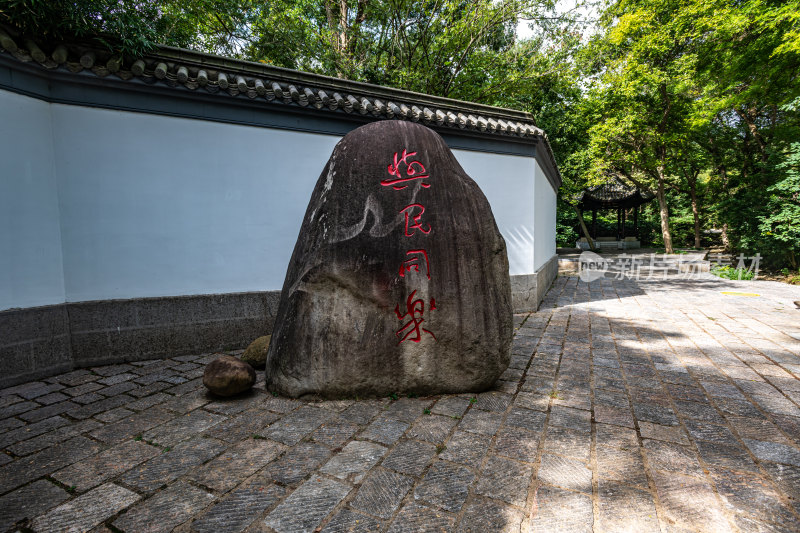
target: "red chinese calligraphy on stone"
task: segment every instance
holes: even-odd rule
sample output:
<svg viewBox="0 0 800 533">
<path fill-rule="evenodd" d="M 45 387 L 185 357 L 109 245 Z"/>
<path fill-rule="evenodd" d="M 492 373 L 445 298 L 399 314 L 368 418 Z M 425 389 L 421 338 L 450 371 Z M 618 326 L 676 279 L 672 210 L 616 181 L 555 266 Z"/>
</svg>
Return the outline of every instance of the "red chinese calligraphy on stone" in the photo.
<svg viewBox="0 0 800 533">
<path fill-rule="evenodd" d="M 410 237 L 414 235 L 416 230 L 417 230 L 426 235 L 430 233 L 431 229 L 430 225 L 427 225 L 427 231 L 423 226 L 421 219 L 425 209 L 421 204 L 410 204 L 399 212 L 405 214 L 405 236 Z M 418 210 L 418 213 L 413 213 Z"/>
<path fill-rule="evenodd" d="M 417 291 L 415 290 L 408 296 L 406 304 L 406 313 L 400 314 L 399 303 L 396 307 L 395 312 L 398 320 L 402 321 L 408 319 L 408 322 L 401 327 L 395 334 L 400 339 L 398 345 L 407 340 L 419 343 L 422 337 L 422 333 L 428 333 L 436 340 L 435 334 L 421 326 L 424 321 L 425 302 L 421 299 L 414 300 Z M 435 310 L 435 300 L 432 299 L 429 310 Z"/>
<path fill-rule="evenodd" d="M 388 165 L 388 173 L 394 177 L 380 181 L 382 186 L 391 186 L 396 190 L 400 190 L 404 189 L 408 186 L 407 182 L 415 180 L 423 180 L 429 177 L 424 165 L 418 161 L 408 161 L 409 158 L 415 156 L 418 152 L 409 152 L 404 149 L 400 158 L 395 151 L 393 164 Z M 422 181 L 420 185 L 424 188 L 429 188 L 430 184 Z M 405 167 L 405 177 L 400 170 Z"/>
<path fill-rule="evenodd" d="M 407 252 L 407 256 L 412 256 L 408 259 L 406 259 L 400 267 L 399 272 L 399 277 L 405 277 L 406 272 L 411 272 L 412 268 L 415 272 L 420 272 L 420 260 L 422 257 L 425 261 L 426 273 L 428 279 L 431 280 L 429 262 L 426 250 L 419 249 L 421 250 L 410 250 Z"/>
</svg>

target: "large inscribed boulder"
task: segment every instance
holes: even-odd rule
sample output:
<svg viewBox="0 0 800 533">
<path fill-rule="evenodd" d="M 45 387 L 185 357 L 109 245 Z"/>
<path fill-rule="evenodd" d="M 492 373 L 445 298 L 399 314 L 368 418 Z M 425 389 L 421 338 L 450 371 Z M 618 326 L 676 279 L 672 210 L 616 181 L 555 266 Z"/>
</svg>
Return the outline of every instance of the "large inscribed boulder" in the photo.
<svg viewBox="0 0 800 533">
<path fill-rule="evenodd" d="M 268 390 L 293 397 L 310 394 L 332 397 L 384 395 L 394 392 L 428 394 L 485 390 L 492 385 L 509 364 L 513 324 L 508 260 L 505 243 L 497 227 L 488 202 L 476 183 L 467 176 L 440 135 L 421 125 L 401 121 L 381 121 L 355 129 L 337 144 L 314 189 L 287 272 L 266 364 L 266 381 Z"/>
</svg>

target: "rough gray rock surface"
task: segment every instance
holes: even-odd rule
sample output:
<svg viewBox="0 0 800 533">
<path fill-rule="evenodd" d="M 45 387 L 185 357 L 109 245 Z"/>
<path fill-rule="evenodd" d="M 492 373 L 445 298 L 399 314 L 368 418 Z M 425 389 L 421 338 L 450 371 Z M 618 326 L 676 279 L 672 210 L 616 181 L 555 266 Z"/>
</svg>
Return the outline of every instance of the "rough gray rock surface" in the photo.
<svg viewBox="0 0 800 533">
<path fill-rule="evenodd" d="M 252 387 L 256 380 L 255 370 L 248 364 L 241 361 L 233 356 L 226 355 L 214 360 L 206 366 L 203 376 L 203 384 L 213 393 L 219 396 L 231 396 L 248 390 Z"/>
<path fill-rule="evenodd" d="M 326 397 L 381 395 L 393 392 L 429 394 L 483 390 L 491 386 L 509 365 L 512 334 L 511 292 L 506 247 L 486 199 L 475 182 L 463 170 L 441 137 L 430 129 L 412 122 L 386 121 L 368 124 L 348 134 L 337 144 L 313 192 L 287 272 L 267 360 L 266 381 L 268 390 L 293 397 L 314 393 Z"/>
<path fill-rule="evenodd" d="M 247 347 L 241 357 L 241 360 L 256 369 L 262 369 L 265 367 L 267 355 L 271 339 L 271 335 L 265 335 L 257 338 Z"/>
</svg>

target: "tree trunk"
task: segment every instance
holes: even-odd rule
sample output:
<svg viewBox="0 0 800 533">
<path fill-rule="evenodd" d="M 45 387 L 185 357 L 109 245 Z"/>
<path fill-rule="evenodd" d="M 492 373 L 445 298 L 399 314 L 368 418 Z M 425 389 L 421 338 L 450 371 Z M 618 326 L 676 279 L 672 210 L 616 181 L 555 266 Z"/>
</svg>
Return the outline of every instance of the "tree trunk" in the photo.
<svg viewBox="0 0 800 533">
<path fill-rule="evenodd" d="M 694 222 L 694 247 L 698 250 L 701 246 L 699 214 L 696 190 L 697 177 L 689 175 L 688 178 L 690 189 L 691 200 Z"/>
<path fill-rule="evenodd" d="M 723 223 L 722 228 L 722 232 L 721 237 L 724 251 L 730 251 L 730 241 L 728 233 L 728 227 L 727 223 Z"/>
<path fill-rule="evenodd" d="M 665 183 L 663 157 L 662 158 L 662 163 L 657 167 L 658 177 L 657 196 L 659 204 L 662 235 L 665 249 L 665 253 L 670 254 L 674 253 L 669 225 L 669 213 L 665 193 Z"/>
<path fill-rule="evenodd" d="M 592 251 L 596 251 L 594 243 L 589 233 L 584 220 L 582 214 L 578 208 L 574 206 L 580 225 L 589 245 L 589 246 Z"/>
</svg>

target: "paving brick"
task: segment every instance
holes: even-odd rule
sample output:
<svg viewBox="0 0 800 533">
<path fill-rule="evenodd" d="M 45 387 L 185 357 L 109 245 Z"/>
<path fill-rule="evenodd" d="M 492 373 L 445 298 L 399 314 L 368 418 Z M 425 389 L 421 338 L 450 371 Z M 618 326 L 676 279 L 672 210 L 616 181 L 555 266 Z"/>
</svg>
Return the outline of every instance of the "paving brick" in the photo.
<svg viewBox="0 0 800 533">
<path fill-rule="evenodd" d="M 96 453 L 100 451 L 100 445 L 88 439 L 78 436 L 54 446 L 25 457 L 19 458 L 12 462 L 0 467 L 0 494 L 9 490 L 15 488 Z"/>
<path fill-rule="evenodd" d="M 729 532 L 730 528 L 714 495 L 711 485 L 703 478 L 684 475 L 672 472 L 660 472 L 656 471 L 653 476 L 659 501 L 667 523 L 686 530 L 696 530 L 716 532 Z"/>
<path fill-rule="evenodd" d="M 690 448 L 671 443 L 646 439 L 644 442 L 644 446 L 649 463 L 652 469 L 689 475 L 703 476 L 703 469 L 700 464 L 696 455 Z"/>
<path fill-rule="evenodd" d="M 228 398 L 219 398 L 202 406 L 205 410 L 225 415 L 235 415 L 249 409 L 263 410 L 263 402 L 268 398 L 263 394 L 251 389 L 249 392 Z"/>
<path fill-rule="evenodd" d="M 314 441 L 319 442 L 331 447 L 339 447 L 348 441 L 361 427 L 353 423 L 343 420 L 337 418 L 324 423 L 312 433 L 311 437 Z"/>
<path fill-rule="evenodd" d="M 0 497 L 0 530 L 5 531 L 9 529 L 16 523 L 26 519 L 30 520 L 42 514 L 71 497 L 66 491 L 47 481 L 40 480 Z"/>
<path fill-rule="evenodd" d="M 380 530 L 381 524 L 377 519 L 345 509 L 335 514 L 322 530 L 321 533 L 372 533 Z"/>
<path fill-rule="evenodd" d="M 724 444 L 701 441 L 697 441 L 696 445 L 704 462 L 710 465 L 719 466 L 736 470 L 741 470 L 754 472 L 758 472 L 758 468 L 747 452 L 738 445 L 733 446 Z"/>
<path fill-rule="evenodd" d="M 548 486 L 540 486 L 536 492 L 535 502 L 532 514 L 530 533 L 553 533 L 569 531 L 591 533 L 594 519 L 591 498 L 587 495 Z"/>
<path fill-rule="evenodd" d="M 468 396 L 444 396 L 437 401 L 431 408 L 431 413 L 447 416 L 452 416 L 461 417 L 470 405 L 470 401 Z"/>
<path fill-rule="evenodd" d="M 524 514 L 519 510 L 488 499 L 476 499 L 468 504 L 457 530 L 466 533 L 485 533 L 490 531 L 500 533 L 521 533 Z"/>
<path fill-rule="evenodd" d="M 107 423 L 112 423 L 119 420 L 127 417 L 134 414 L 134 412 L 122 407 L 121 407 L 100 413 L 94 416 L 94 418 L 102 422 Z"/>
<path fill-rule="evenodd" d="M 221 440 L 231 443 L 234 443 L 246 438 L 256 435 L 263 436 L 268 425 L 278 419 L 279 415 L 272 412 L 261 410 L 249 410 L 240 414 L 235 417 L 215 425 L 203 433 L 204 436 Z"/>
<path fill-rule="evenodd" d="M 407 437 L 436 444 L 441 443 L 448 437 L 453 427 L 457 424 L 457 420 L 449 417 L 434 415 L 429 415 L 418 418 L 406 433 Z"/>
<path fill-rule="evenodd" d="M 745 513 L 761 521 L 774 522 L 786 527 L 796 528 L 800 522 L 790 508 L 780 501 L 780 496 L 762 476 L 747 472 L 735 472 L 730 470 L 714 468 L 712 472 L 712 478 L 724 505 L 738 513 Z"/>
<path fill-rule="evenodd" d="M 640 421 L 639 427 L 642 438 L 660 440 L 679 444 L 688 445 L 689 441 L 683 429 L 679 426 L 666 426 Z"/>
<path fill-rule="evenodd" d="M 597 446 L 596 451 L 598 475 L 601 479 L 646 487 L 648 483 L 645 471 L 644 463 L 638 446 L 633 448 L 621 448 Z"/>
<path fill-rule="evenodd" d="M 744 443 L 757 458 L 762 461 L 769 461 L 797 466 L 800 466 L 800 450 L 794 447 L 779 443 L 755 440 L 751 439 L 744 439 Z"/>
<path fill-rule="evenodd" d="M 524 506 L 527 498 L 528 489 L 534 469 L 528 465 L 502 457 L 492 456 L 486 463 L 476 484 L 475 492 L 487 497 L 501 500 L 520 507 Z"/>
<path fill-rule="evenodd" d="M 234 487 L 243 479 L 248 477 L 265 466 L 279 455 L 287 448 L 283 445 L 266 439 L 247 439 L 232 447 L 205 465 L 195 470 L 189 477 L 195 481 L 205 486 L 221 492 L 226 492 Z"/>
<path fill-rule="evenodd" d="M 545 436 L 544 447 L 545 451 L 554 452 L 588 462 L 590 457 L 591 441 L 591 435 L 581 431 L 577 431 L 561 427 L 551 426 L 547 428 Z"/>
<path fill-rule="evenodd" d="M 146 431 L 143 435 L 143 439 L 168 447 L 172 447 L 180 442 L 189 438 L 225 420 L 227 417 L 210 413 L 200 410 L 195 410 L 184 416 L 180 416 L 152 429 Z"/>
<path fill-rule="evenodd" d="M 114 423 L 90 431 L 91 436 L 106 443 L 114 443 L 123 441 L 141 434 L 146 431 L 174 419 L 175 415 L 158 407 L 153 407 Z"/>
<path fill-rule="evenodd" d="M 633 428 L 634 426 L 634 422 L 633 417 L 628 409 L 611 407 L 600 405 L 596 405 L 594 409 L 594 417 L 596 422 L 623 426 Z"/>
<path fill-rule="evenodd" d="M 113 522 L 115 527 L 124 531 L 147 533 L 166 533 L 186 521 L 213 502 L 215 498 L 212 494 L 183 482 L 178 482 L 159 493 L 129 509 L 124 515 Z"/>
<path fill-rule="evenodd" d="M 218 441 L 196 437 L 180 444 L 168 452 L 163 453 L 130 470 L 120 478 L 121 482 L 138 490 L 147 492 L 153 491 L 174 480 L 223 452 L 227 446 L 223 443 Z"/>
<path fill-rule="evenodd" d="M 14 428 L 9 431 L 7 430 L 0 434 L 0 448 L 9 448 L 9 445 L 32 438 L 47 432 L 69 424 L 68 420 L 60 416 L 55 416 L 40 421 Z"/>
<path fill-rule="evenodd" d="M 375 465 L 387 452 L 387 448 L 377 444 L 361 441 L 351 441 L 337 454 L 328 461 L 319 471 L 341 479 L 351 479 L 355 483 L 359 483 L 365 473 Z"/>
<path fill-rule="evenodd" d="M 371 423 L 359 434 L 359 438 L 375 441 L 383 444 L 390 445 L 399 440 L 409 427 L 409 423 L 398 420 L 382 417 L 375 420 Z"/>
<path fill-rule="evenodd" d="M 187 393 L 181 394 L 174 398 L 167 401 L 162 404 L 162 408 L 181 414 L 185 414 L 204 406 L 208 404 L 212 399 L 211 395 L 204 389 L 199 389 Z M 171 388 L 164 391 L 170 394 Z"/>
<path fill-rule="evenodd" d="M 728 445 L 738 445 L 737 440 L 728 427 L 720 425 L 715 425 L 700 421 L 687 420 L 685 424 L 690 436 L 695 440 L 699 440 Z"/>
<path fill-rule="evenodd" d="M 62 533 L 68 531 L 86 531 L 98 525 L 139 500 L 140 496 L 133 492 L 117 485 L 108 483 L 65 503 L 53 509 L 47 513 L 33 520 L 31 527 L 34 531 L 45 533 Z"/>
<path fill-rule="evenodd" d="M 350 506 L 354 509 L 385 519 L 391 518 L 414 483 L 413 478 L 380 468 L 371 471 L 362 483 L 354 499 L 350 501 Z"/>
<path fill-rule="evenodd" d="M 526 462 L 532 463 L 536 460 L 536 456 L 541 438 L 541 433 L 519 428 L 502 428 L 497 434 L 494 450 L 495 454 Z"/>
<path fill-rule="evenodd" d="M 491 444 L 491 437 L 457 430 L 446 444 L 446 448 L 440 455 L 441 459 L 474 467 L 479 466 L 483 458 L 486 454 Z"/>
<path fill-rule="evenodd" d="M 481 393 L 475 396 L 477 400 L 473 405 L 473 409 L 478 409 L 496 412 L 504 412 L 510 404 L 513 397 L 509 394 L 505 394 L 497 391 L 488 391 L 490 392 Z"/>
<path fill-rule="evenodd" d="M 525 429 L 533 431 L 540 431 L 544 429 L 546 414 L 542 412 L 516 407 L 512 407 L 505 419 L 505 426 Z"/>
<path fill-rule="evenodd" d="M 122 394 L 120 395 L 111 397 L 98 401 L 93 402 L 82 406 L 75 406 L 66 413 L 75 419 L 83 419 L 91 417 L 99 413 L 122 406 L 135 400 L 132 397 Z"/>
<path fill-rule="evenodd" d="M 326 516 L 347 496 L 351 489 L 349 485 L 342 482 L 320 477 L 312 477 L 297 489 L 282 503 L 266 517 L 265 524 L 279 533 L 312 533 Z"/>
<path fill-rule="evenodd" d="M 633 406 L 635 418 L 639 421 L 644 421 L 665 426 L 677 426 L 679 422 L 677 417 L 672 409 L 666 405 L 650 402 L 638 402 L 634 401 Z"/>
<path fill-rule="evenodd" d="M 592 488 L 592 473 L 585 463 L 565 457 L 546 453 L 542 455 L 541 464 L 537 474 L 537 478 L 544 483 L 591 494 Z"/>
<path fill-rule="evenodd" d="M 148 385 L 146 385 L 130 390 L 128 394 L 135 397 L 139 398 L 143 398 L 148 396 L 153 395 L 162 391 L 170 386 L 169 384 L 162 382 L 155 382 Z M 172 398 L 168 394 L 167 398 Z"/>
<path fill-rule="evenodd" d="M 458 424 L 459 430 L 472 432 L 490 436 L 495 434 L 499 428 L 503 418 L 491 412 L 474 409 L 470 409 Z"/>
<path fill-rule="evenodd" d="M 267 466 L 263 475 L 265 479 L 273 480 L 284 485 L 297 485 L 322 464 L 329 459 L 332 453 L 328 447 L 314 442 L 302 442 L 287 451 L 279 458 Z"/>
<path fill-rule="evenodd" d="M 513 404 L 516 407 L 534 410 L 545 412 L 549 409 L 550 399 L 549 394 L 545 394 L 536 392 L 521 392 L 516 395 Z"/>
<path fill-rule="evenodd" d="M 768 420 L 759 418 L 755 419 L 742 417 L 727 417 L 728 421 L 741 438 L 780 443 L 785 444 L 790 444 L 790 440 L 783 434 L 777 426 Z"/>
<path fill-rule="evenodd" d="M 402 398 L 391 403 L 384 411 L 383 416 L 409 423 L 411 423 L 420 416 L 422 416 L 425 409 L 430 407 L 433 402 L 431 399 Z"/>
<path fill-rule="evenodd" d="M 286 492 L 284 488 L 258 481 L 253 481 L 233 491 L 223 500 L 216 504 L 191 524 L 191 531 L 199 533 L 238 533 L 245 530 L 255 519 L 265 511 L 271 508 L 283 498 Z"/>
<path fill-rule="evenodd" d="M 382 402 L 374 401 L 360 401 L 352 405 L 341 414 L 341 418 L 361 425 L 369 423 L 374 418 L 383 411 L 384 404 Z"/>
<path fill-rule="evenodd" d="M 18 456 L 22 456 L 39 451 L 64 441 L 75 436 L 91 431 L 102 426 L 100 422 L 90 419 L 61 426 L 55 429 L 50 429 L 35 437 L 7 446 L 9 451 Z"/>
<path fill-rule="evenodd" d="M 390 451 L 383 461 L 383 466 L 389 468 L 398 472 L 417 476 L 421 475 L 427 465 L 436 453 L 436 446 L 428 443 L 406 440 L 402 440 Z"/>
<path fill-rule="evenodd" d="M 137 384 L 130 382 L 123 382 L 98 390 L 97 393 L 104 396 L 109 397 L 118 395 L 138 388 Z"/>
<path fill-rule="evenodd" d="M 591 429 L 591 412 L 562 406 L 553 406 L 550 415 L 549 424 L 566 428 L 585 433 L 590 433 Z"/>
<path fill-rule="evenodd" d="M 453 530 L 453 526 L 455 521 L 453 517 L 447 513 L 414 503 L 407 503 L 401 510 L 392 522 L 386 533 L 448 533 Z"/>
<path fill-rule="evenodd" d="M 291 412 L 273 424 L 268 429 L 264 431 L 264 436 L 281 443 L 291 446 L 297 443 L 304 437 L 315 430 L 321 425 L 335 416 L 331 411 L 308 406 L 303 406 L 296 410 Z"/>
<path fill-rule="evenodd" d="M 164 393 L 156 393 L 149 396 L 141 397 L 137 400 L 126 404 L 125 408 L 136 411 L 141 411 L 157 405 L 162 404 L 173 397 Z"/>
<path fill-rule="evenodd" d="M 652 495 L 647 491 L 610 481 L 601 480 L 599 484 L 598 499 L 599 506 L 598 529 L 605 532 L 656 533 L 661 532 Z"/>
<path fill-rule="evenodd" d="M 763 467 L 769 474 L 771 478 L 783 494 L 787 496 L 796 511 L 800 511 L 800 467 L 773 463 L 764 463 Z"/>
<path fill-rule="evenodd" d="M 107 365 L 95 367 L 91 369 L 92 372 L 101 376 L 105 378 L 111 376 L 122 375 L 130 371 L 135 369 L 135 367 L 131 365 L 127 364 L 118 364 L 114 365 Z"/>
<path fill-rule="evenodd" d="M 76 404 L 71 402 L 61 402 L 36 409 L 30 410 L 20 414 L 19 417 L 27 422 L 36 422 L 62 414 L 75 408 L 80 407 Z"/>
<path fill-rule="evenodd" d="M 36 399 L 37 403 L 44 405 L 49 405 L 67 400 L 70 398 L 70 397 L 60 392 L 55 392 L 42 396 L 41 396 Z"/>
<path fill-rule="evenodd" d="M 103 482 L 119 475 L 150 458 L 160 454 L 161 450 L 143 442 L 129 441 L 113 447 L 89 458 L 77 462 L 52 474 L 53 478 L 67 486 L 74 486 L 80 492 L 84 492 L 98 485 Z"/>
<path fill-rule="evenodd" d="M 471 485 L 475 479 L 475 475 L 464 467 L 442 461 L 436 461 L 429 469 L 421 481 L 417 484 L 414 494 L 415 499 L 424 501 L 439 508 L 453 512 L 458 512 L 466 500 Z"/>
</svg>

